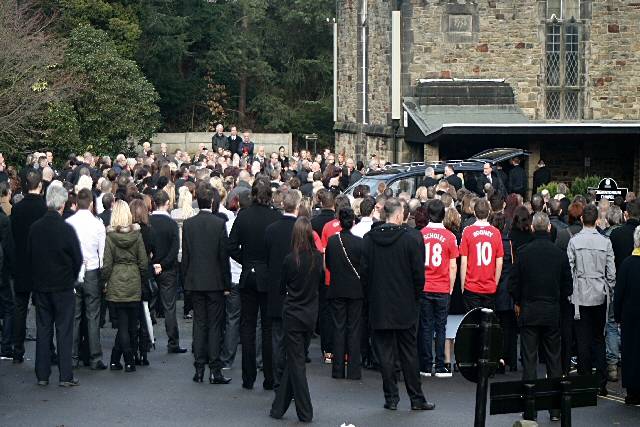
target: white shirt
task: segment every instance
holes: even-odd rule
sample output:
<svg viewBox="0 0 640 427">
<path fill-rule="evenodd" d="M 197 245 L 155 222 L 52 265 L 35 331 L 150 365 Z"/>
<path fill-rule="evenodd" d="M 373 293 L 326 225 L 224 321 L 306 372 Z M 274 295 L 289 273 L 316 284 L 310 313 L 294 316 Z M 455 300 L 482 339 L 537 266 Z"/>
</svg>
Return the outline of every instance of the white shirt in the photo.
<svg viewBox="0 0 640 427">
<path fill-rule="evenodd" d="M 96 199 L 96 209 L 97 215 L 99 215 L 104 211 L 104 207 L 102 201 L 102 199 L 105 193 L 101 193 Z"/>
<path fill-rule="evenodd" d="M 366 233 L 370 231 L 374 220 L 370 217 L 363 217 L 359 223 L 352 227 L 351 232 L 354 235 L 363 238 Z"/>
<path fill-rule="evenodd" d="M 232 279 L 232 283 L 237 284 L 239 283 L 242 266 L 232 258 L 230 258 L 230 263 Z M 236 217 L 235 213 L 225 208 L 224 206 L 220 205 L 219 212 L 224 214 L 228 217 L 228 221 L 226 222 L 227 234 L 230 234 L 234 222 Z"/>
<path fill-rule="evenodd" d="M 87 209 L 80 209 L 65 221 L 72 226 L 76 232 L 80 243 L 86 270 L 89 271 L 99 269 L 102 265 L 105 243 L 106 233 L 105 228 L 101 221 L 97 218 Z"/>
</svg>

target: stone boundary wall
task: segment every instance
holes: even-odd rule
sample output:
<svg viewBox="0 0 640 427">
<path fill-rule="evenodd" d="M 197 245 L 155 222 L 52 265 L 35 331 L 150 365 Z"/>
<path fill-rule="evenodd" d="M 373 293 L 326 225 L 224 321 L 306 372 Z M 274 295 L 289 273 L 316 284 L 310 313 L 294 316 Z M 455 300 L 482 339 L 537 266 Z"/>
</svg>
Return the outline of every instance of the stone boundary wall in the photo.
<svg viewBox="0 0 640 427">
<path fill-rule="evenodd" d="M 196 153 L 199 148 L 199 144 L 204 143 L 210 148 L 214 132 L 190 132 L 186 133 L 157 133 L 151 140 L 152 149 L 155 153 L 160 151 L 160 144 L 166 143 L 168 147 L 168 152 L 171 153 L 178 149 L 185 150 L 190 153 Z M 251 133 L 251 139 L 255 144 L 254 150 L 257 151 L 257 146 L 264 145 L 267 156 L 272 152 L 277 152 L 280 146 L 284 146 L 287 154 L 292 154 L 292 144 L 293 138 L 291 133 L 278 134 L 264 133 Z M 225 135 L 230 135 L 226 131 Z"/>
</svg>

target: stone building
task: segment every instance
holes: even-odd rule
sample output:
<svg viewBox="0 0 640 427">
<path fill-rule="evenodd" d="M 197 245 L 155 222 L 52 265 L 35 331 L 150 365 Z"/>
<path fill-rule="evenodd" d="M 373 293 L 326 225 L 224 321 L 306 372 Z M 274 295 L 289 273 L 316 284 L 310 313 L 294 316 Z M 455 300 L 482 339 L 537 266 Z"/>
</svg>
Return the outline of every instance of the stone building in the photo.
<svg viewBox="0 0 640 427">
<path fill-rule="evenodd" d="M 338 0 L 337 5 L 337 118 L 335 124 L 336 149 L 366 162 L 372 153 L 396 162 L 463 158 L 487 148 L 504 146 L 524 148 L 532 152 L 526 164 L 530 177 L 540 157 L 549 165 L 556 180 L 570 182 L 575 176 L 592 175 L 610 176 L 628 186 L 640 191 L 640 3 L 636 0 Z M 392 11 L 400 11 L 400 77 L 402 117 L 392 121 Z"/>
</svg>

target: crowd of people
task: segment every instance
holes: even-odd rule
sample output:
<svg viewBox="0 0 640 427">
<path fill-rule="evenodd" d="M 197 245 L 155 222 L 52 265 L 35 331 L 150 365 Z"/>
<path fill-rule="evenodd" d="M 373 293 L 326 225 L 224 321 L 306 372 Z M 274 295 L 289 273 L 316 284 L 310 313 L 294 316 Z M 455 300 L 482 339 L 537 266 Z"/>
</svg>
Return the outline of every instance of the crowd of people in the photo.
<svg viewBox="0 0 640 427">
<path fill-rule="evenodd" d="M 207 365 L 210 384 L 229 384 L 225 371 L 233 366 L 239 344 L 242 352 L 241 387 L 252 390 L 262 368 L 262 388 L 277 392 L 269 415 L 281 419 L 293 400 L 300 421 L 311 421 L 314 414 L 305 371 L 311 339 L 319 334 L 322 363 L 332 364 L 332 378 L 360 380 L 363 368 L 380 370 L 386 409 L 396 410 L 399 403 L 398 376 L 402 373 L 413 411 L 435 409 L 422 392 L 421 377 L 451 378 L 456 368 L 452 353 L 454 335 L 465 313 L 478 307 L 494 309 L 505 335 L 499 372 L 522 370 L 524 380 L 536 379 L 539 354 L 550 378 L 597 371 L 601 395 L 607 395 L 607 381 L 617 381 L 620 364 L 628 405 L 640 405 L 640 316 L 635 308 L 640 301 L 640 200 L 599 200 L 589 194 L 568 199 L 566 187 L 552 199 L 547 191 L 524 202 L 526 180 L 516 159 L 508 176 L 502 179 L 488 163 L 482 178 L 469 184 L 449 166 L 440 178 L 429 167 L 416 194 L 380 187 L 356 186 L 350 196 L 342 193 L 369 171 L 385 168 L 384 160 L 373 156 L 367 165 L 329 150 L 316 154 L 303 150 L 289 154 L 285 148 L 269 154 L 252 142 L 249 131 L 240 136 L 234 126 L 228 136 L 219 125 L 209 147 L 202 144 L 197 154 L 179 150 L 169 154 L 164 143 L 156 153 L 147 143 L 138 157 L 71 155 L 58 170 L 51 152 L 34 153 L 19 171 L 0 162 L 0 199 L 2 356 L 23 364 L 30 300 L 35 308 L 36 330 L 35 378 L 41 387 L 49 384 L 52 363 L 59 367 L 59 386 L 79 386 L 75 371 L 83 364 L 91 369 L 133 372 L 149 363 L 148 353 L 155 345 L 152 324 L 164 317 L 168 353 L 186 353 L 179 336 L 176 300 L 184 295 L 184 319 L 193 318 L 193 382 L 203 382 Z M 108 320 L 118 332 L 107 364 L 104 359 L 100 332 Z"/>
</svg>

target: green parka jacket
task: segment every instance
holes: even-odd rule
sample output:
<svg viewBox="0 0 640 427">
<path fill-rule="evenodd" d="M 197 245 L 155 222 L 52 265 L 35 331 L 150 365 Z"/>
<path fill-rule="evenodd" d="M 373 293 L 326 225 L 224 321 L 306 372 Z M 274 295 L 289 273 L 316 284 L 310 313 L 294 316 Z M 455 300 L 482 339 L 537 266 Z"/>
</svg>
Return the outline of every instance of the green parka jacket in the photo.
<svg viewBox="0 0 640 427">
<path fill-rule="evenodd" d="M 131 226 L 116 228 L 108 227 L 107 230 L 102 277 L 105 282 L 106 290 L 106 300 L 114 303 L 135 302 L 141 301 L 141 284 L 148 280 L 148 261 L 140 229 L 136 223 Z"/>
</svg>

